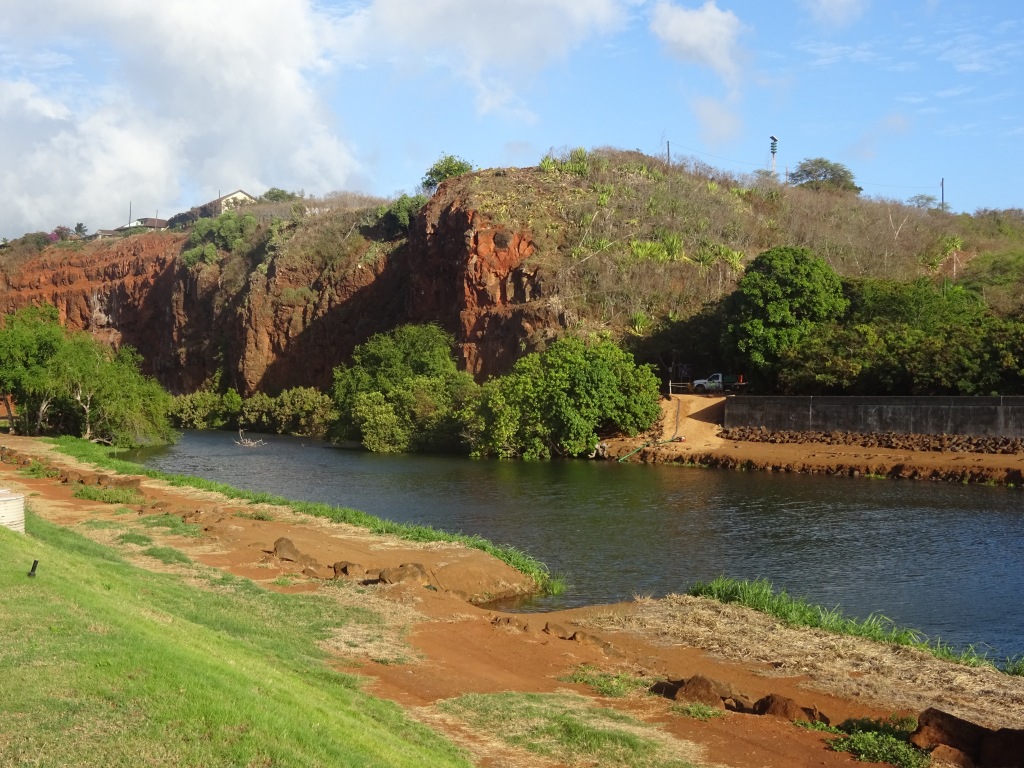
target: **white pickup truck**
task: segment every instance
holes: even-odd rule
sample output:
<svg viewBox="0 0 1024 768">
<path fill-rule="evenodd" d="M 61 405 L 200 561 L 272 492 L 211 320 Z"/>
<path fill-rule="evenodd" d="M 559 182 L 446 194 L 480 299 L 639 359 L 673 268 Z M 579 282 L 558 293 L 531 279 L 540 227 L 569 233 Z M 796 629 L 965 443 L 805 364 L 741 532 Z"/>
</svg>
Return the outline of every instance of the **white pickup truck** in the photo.
<svg viewBox="0 0 1024 768">
<path fill-rule="evenodd" d="M 741 389 L 745 384 L 742 376 L 727 375 L 720 373 L 714 373 L 704 379 L 697 379 L 693 381 L 691 385 L 694 392 L 699 393 L 733 391 Z"/>
</svg>

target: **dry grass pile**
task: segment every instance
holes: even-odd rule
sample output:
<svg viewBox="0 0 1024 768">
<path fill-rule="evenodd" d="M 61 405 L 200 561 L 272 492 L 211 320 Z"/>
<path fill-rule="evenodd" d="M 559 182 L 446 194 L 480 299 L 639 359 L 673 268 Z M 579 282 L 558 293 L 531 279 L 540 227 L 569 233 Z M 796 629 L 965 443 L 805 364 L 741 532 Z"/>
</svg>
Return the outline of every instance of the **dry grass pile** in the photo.
<svg viewBox="0 0 1024 768">
<path fill-rule="evenodd" d="M 631 612 L 611 612 L 588 617 L 584 622 L 597 629 L 634 632 L 662 644 L 681 644 L 699 648 L 724 659 L 769 664 L 773 675 L 806 675 L 813 687 L 843 697 L 870 701 L 885 709 L 917 711 L 934 706 L 990 728 L 1024 728 L 1024 677 L 1006 675 L 992 668 L 973 668 L 938 659 L 923 651 L 810 629 L 793 629 L 774 618 L 751 609 L 683 595 L 672 595 L 660 600 L 644 600 Z"/>
</svg>

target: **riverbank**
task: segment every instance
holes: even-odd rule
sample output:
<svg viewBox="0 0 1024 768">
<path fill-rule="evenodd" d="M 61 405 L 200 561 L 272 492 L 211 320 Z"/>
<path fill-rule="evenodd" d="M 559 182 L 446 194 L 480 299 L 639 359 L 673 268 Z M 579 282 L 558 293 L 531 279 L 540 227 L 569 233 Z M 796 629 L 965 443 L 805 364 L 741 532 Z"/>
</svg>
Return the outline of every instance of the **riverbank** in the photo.
<svg viewBox="0 0 1024 768">
<path fill-rule="evenodd" d="M 665 696 L 644 695 L 649 684 L 701 677 L 714 681 L 732 702 L 753 703 L 774 693 L 837 723 L 849 717 L 883 717 L 937 706 L 991 728 L 1024 728 L 1024 679 L 1009 677 L 991 669 L 968 669 L 918 652 L 810 630 L 789 630 L 776 620 L 746 609 L 680 596 L 539 615 L 512 615 L 472 603 L 521 577 L 482 552 L 452 545 L 415 544 L 271 506 L 250 504 L 141 477 L 106 482 L 139 491 L 139 504 L 105 504 L 75 497 L 76 484 L 49 477 L 31 477 L 4 463 L 0 468 L 2 485 L 26 492 L 33 513 L 115 548 L 137 565 L 191 576 L 194 568 L 214 568 L 282 593 L 310 593 L 348 585 L 357 604 L 374 607 L 385 619 L 375 630 L 335 636 L 330 645 L 337 667 L 369 677 L 368 692 L 400 703 L 416 718 L 440 730 L 471 751 L 478 765 L 553 765 L 563 761 L 527 754 L 503 737 L 452 713 L 449 704 L 468 695 L 549 694 L 566 690 L 655 728 L 699 765 L 762 766 L 850 766 L 850 756 L 827 750 L 826 735 L 794 727 L 784 719 L 729 711 L 705 721 L 679 714 L 679 704 Z M 77 478 L 98 480 L 95 469 L 55 453 L 52 445 L 5 436 L 1 442 Z M 585 668 L 639 682 L 623 698 L 599 698 L 578 672 Z M 177 549 L 197 565 L 166 563 L 144 555 L 139 547 L 121 543 L 126 534 L 144 532 L 156 547 Z"/>
<path fill-rule="evenodd" d="M 662 401 L 663 415 L 658 432 L 653 436 L 636 439 L 621 438 L 607 441 L 607 455 L 612 458 L 628 457 L 632 461 L 691 464 L 715 468 L 778 472 L 992 484 L 1020 487 L 1024 478 L 1024 455 L 977 453 L 957 451 L 920 451 L 903 448 L 866 447 L 861 445 L 814 442 L 773 442 L 727 439 L 721 431 L 725 398 L 696 395 L 675 395 Z"/>
</svg>

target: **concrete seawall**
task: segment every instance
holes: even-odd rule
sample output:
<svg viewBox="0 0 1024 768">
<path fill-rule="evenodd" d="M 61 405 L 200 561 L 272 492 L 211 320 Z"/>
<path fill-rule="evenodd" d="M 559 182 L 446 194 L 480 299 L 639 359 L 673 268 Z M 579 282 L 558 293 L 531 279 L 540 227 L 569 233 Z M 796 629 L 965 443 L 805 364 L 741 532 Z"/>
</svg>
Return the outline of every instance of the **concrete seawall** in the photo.
<svg viewBox="0 0 1024 768">
<path fill-rule="evenodd" d="M 891 432 L 906 434 L 955 434 L 991 437 L 1024 438 L 1024 396 L 994 397 L 938 397 L 736 396 L 725 399 L 724 428 L 761 426 L 774 431 L 789 430 L 800 431 Z"/>
</svg>

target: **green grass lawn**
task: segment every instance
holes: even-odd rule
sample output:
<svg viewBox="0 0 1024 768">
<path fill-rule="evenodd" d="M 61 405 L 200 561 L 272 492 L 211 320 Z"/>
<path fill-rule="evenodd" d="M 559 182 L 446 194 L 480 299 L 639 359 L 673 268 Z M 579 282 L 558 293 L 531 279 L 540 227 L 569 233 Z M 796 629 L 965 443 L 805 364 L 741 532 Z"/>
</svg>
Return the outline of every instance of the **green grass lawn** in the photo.
<svg viewBox="0 0 1024 768">
<path fill-rule="evenodd" d="M 28 514 L 25 537 L 0 527 L 0 763 L 4 766 L 468 766 L 460 749 L 406 717 L 397 706 L 361 693 L 358 679 L 332 670 L 317 643 L 333 628 L 353 623 L 379 625 L 381 617 L 362 608 L 344 607 L 325 596 L 276 594 L 247 581 L 197 566 L 187 566 L 189 577 L 148 572 L 132 566 L 114 550 Z M 35 578 L 26 576 L 34 559 L 40 560 Z"/>
</svg>

